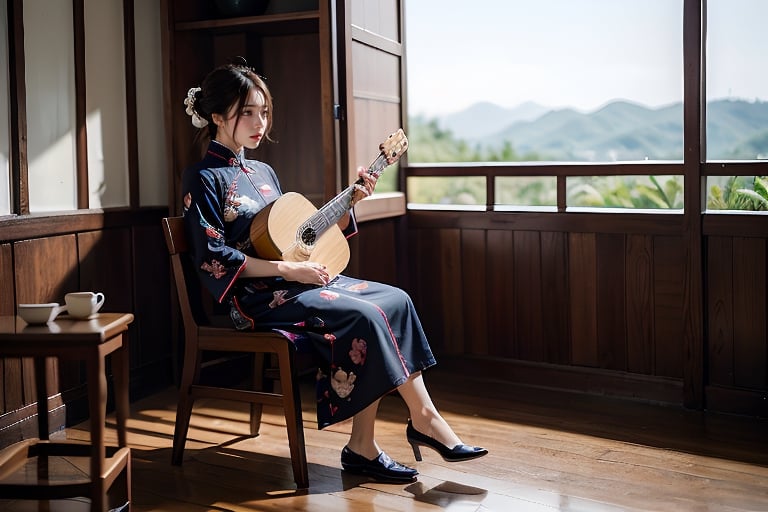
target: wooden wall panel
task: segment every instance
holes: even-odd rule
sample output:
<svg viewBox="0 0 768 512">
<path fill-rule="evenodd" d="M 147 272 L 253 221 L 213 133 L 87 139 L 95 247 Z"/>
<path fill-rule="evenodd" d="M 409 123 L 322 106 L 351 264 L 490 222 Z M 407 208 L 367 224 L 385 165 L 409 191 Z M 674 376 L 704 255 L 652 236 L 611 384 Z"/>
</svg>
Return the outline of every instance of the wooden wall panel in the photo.
<svg viewBox="0 0 768 512">
<path fill-rule="evenodd" d="M 122 228 L 85 232 L 77 234 L 79 264 L 80 272 L 78 290 L 100 292 L 104 293 L 105 301 L 103 311 L 116 312 L 133 311 L 132 262 L 132 246 L 129 229 Z"/>
<path fill-rule="evenodd" d="M 546 232 L 541 232 L 541 284 L 542 332 L 545 355 L 545 361 L 557 364 L 568 364 L 570 360 L 570 353 L 569 334 L 570 324 L 568 302 L 568 276 L 567 237 L 566 233 Z"/>
<path fill-rule="evenodd" d="M 15 276 L 16 296 L 18 303 L 64 302 L 64 295 L 69 292 L 77 290 L 79 279 L 76 237 L 72 234 L 22 241 L 14 243 Z"/>
<path fill-rule="evenodd" d="M 133 328 L 131 340 L 140 340 L 140 343 L 131 343 L 131 351 L 135 367 L 155 364 L 161 360 L 166 361 L 172 352 L 171 330 L 170 326 L 171 312 L 167 291 L 170 286 L 171 278 L 168 254 L 159 221 L 156 225 L 136 226 L 131 234 L 134 250 L 132 266 L 135 270 L 132 287 L 135 291 L 132 308 L 142 321 Z M 158 287 L 158 283 L 168 283 L 168 287 Z M 152 387 L 156 383 L 138 387 Z M 161 289 L 163 294 L 157 294 Z"/>
<path fill-rule="evenodd" d="M 11 244 L 0 244 L 0 283 L 3 283 L 0 287 L 0 315 L 10 315 L 15 313 L 13 263 Z M 6 364 L 10 365 L 8 370 L 12 371 L 11 367 L 15 364 L 20 364 L 20 360 L 16 359 L 6 359 L 0 358 L 0 383 L 6 383 Z M 6 402 L 7 386 L 3 385 L 3 392 L 0 392 L 0 414 L 1 414 L 13 409 L 6 408 Z"/>
<path fill-rule="evenodd" d="M 350 239 L 351 254 L 349 272 L 345 270 L 344 274 L 374 281 L 400 286 L 406 283 L 401 283 L 397 271 L 397 251 L 399 251 L 396 234 L 396 224 L 391 220 L 365 222 L 359 226 L 359 233 Z"/>
<path fill-rule="evenodd" d="M 476 250 L 485 231 L 485 265 L 488 353 L 492 358 L 477 358 L 489 365 L 492 376 L 531 385 L 544 385 L 689 405 L 686 397 L 696 385 L 705 390 L 706 407 L 725 412 L 763 414 L 768 384 L 768 239 L 753 225 L 752 231 L 741 229 L 736 236 L 718 224 L 716 234 L 707 235 L 701 283 L 691 283 L 689 237 L 685 234 L 654 234 L 640 230 L 625 234 L 621 230 L 571 231 L 534 230 L 526 223 L 522 229 L 517 216 L 510 216 L 506 225 L 500 216 L 486 223 L 467 215 L 442 216 L 432 212 L 418 212 L 409 219 L 411 240 L 420 246 L 417 299 L 432 320 L 446 329 L 479 316 L 472 303 L 477 278 L 465 276 L 463 289 L 449 292 L 463 294 L 457 302 L 434 295 L 434 287 L 445 286 L 447 267 L 427 255 L 437 249 L 439 258 L 454 258 L 455 230 L 462 240 L 461 263 L 464 273 L 475 272 Z M 704 291 L 704 337 L 694 334 L 690 343 L 685 342 L 697 294 L 690 289 L 701 286 Z M 703 376 L 697 374 L 697 360 L 691 349 L 705 352 Z M 469 340 L 458 357 L 475 355 Z M 756 216 L 753 220 L 762 227 L 766 218 Z M 444 347 L 436 345 L 436 353 L 445 353 Z M 465 333 L 473 327 L 465 324 Z"/>
<path fill-rule="evenodd" d="M 707 242 L 707 258 L 706 262 L 707 294 L 708 367 L 710 384 L 730 386 L 734 384 L 734 370 L 733 366 L 734 348 L 734 317 L 733 304 L 734 298 L 733 281 L 733 239 L 729 237 L 723 237 L 711 236 Z"/>
<path fill-rule="evenodd" d="M 460 274 L 462 270 L 461 255 L 461 231 L 457 229 L 443 229 L 439 231 L 438 246 L 438 252 L 431 254 L 433 265 L 429 271 L 436 269 L 439 277 L 439 286 L 432 291 L 432 297 L 440 297 L 443 305 L 437 315 L 442 318 L 444 342 L 446 353 L 451 354 L 460 354 L 465 352 L 464 339 L 464 312 L 465 294 L 462 288 Z"/>
<path fill-rule="evenodd" d="M 655 375 L 670 377 L 682 377 L 683 373 L 684 307 L 684 294 L 687 259 L 686 254 L 686 246 L 681 237 L 659 236 L 654 239 L 654 307 L 655 329 Z"/>
<path fill-rule="evenodd" d="M 597 234 L 596 238 L 597 298 L 597 330 L 598 364 L 601 368 L 624 371 L 627 367 L 625 294 L 625 247 L 623 234 Z"/>
<path fill-rule="evenodd" d="M 628 235 L 626 241 L 626 259 L 625 280 L 627 360 L 627 370 L 634 373 L 649 375 L 653 374 L 655 353 L 654 352 L 653 279 L 653 238 L 648 235 Z"/>
<path fill-rule="evenodd" d="M 733 288 L 740 291 L 734 297 L 733 319 L 734 331 L 733 357 L 734 365 L 734 383 L 743 388 L 766 389 L 768 382 L 766 376 L 768 361 L 766 349 L 766 239 L 735 237 L 733 241 Z"/>
<path fill-rule="evenodd" d="M 0 244 L 0 283 L 3 283 L 0 286 L 0 315 L 10 315 L 15 313 L 15 284 L 13 267 L 12 244 Z"/>
<path fill-rule="evenodd" d="M 486 265 L 486 231 L 467 229 L 461 231 L 461 272 L 455 281 L 460 282 L 464 291 L 463 298 L 464 309 L 463 314 L 465 319 L 464 324 L 465 331 L 464 338 L 465 352 L 477 355 L 487 355 L 489 351 L 488 332 L 487 302 L 492 299 L 488 296 L 486 284 L 489 278 Z"/>
<path fill-rule="evenodd" d="M 443 351 L 445 346 L 441 312 L 443 300 L 442 294 L 434 292 L 440 289 L 440 274 L 434 270 L 441 260 L 440 249 L 438 245 L 438 230 L 414 230 L 409 232 L 408 245 L 412 255 L 410 273 L 412 283 L 411 288 L 415 306 L 418 312 L 426 334 L 434 351 L 438 353 Z"/>
<path fill-rule="evenodd" d="M 488 253 L 486 257 L 487 267 L 487 290 L 486 297 L 488 325 L 488 351 L 490 355 L 501 357 L 512 357 L 513 353 L 512 341 L 516 330 L 517 315 L 515 314 L 516 304 L 514 293 L 515 286 L 514 236 L 513 231 L 503 230 L 487 230 L 486 245 Z"/>
<path fill-rule="evenodd" d="M 571 351 L 572 365 L 598 367 L 597 332 L 597 306 L 596 283 L 597 279 L 596 258 L 596 238 L 594 234 L 588 233 L 569 233 L 569 293 L 571 328 Z"/>
<path fill-rule="evenodd" d="M 263 57 L 264 66 L 258 71 L 266 77 L 268 85 L 274 95 L 274 116 L 273 137 L 278 144 L 266 144 L 254 152 L 254 157 L 269 163 L 278 174 L 283 191 L 294 191 L 302 193 L 319 207 L 329 198 L 324 195 L 323 151 L 322 128 L 320 122 L 323 114 L 331 116 L 330 112 L 320 113 L 320 62 L 318 55 L 317 36 L 313 34 L 263 38 Z"/>
<path fill-rule="evenodd" d="M 541 276 L 541 245 L 539 232 L 529 231 L 515 231 L 514 236 L 514 272 L 515 298 L 517 319 L 514 343 L 514 353 L 519 358 L 530 361 L 545 361 L 545 349 L 543 341 L 543 322 Z"/>
</svg>

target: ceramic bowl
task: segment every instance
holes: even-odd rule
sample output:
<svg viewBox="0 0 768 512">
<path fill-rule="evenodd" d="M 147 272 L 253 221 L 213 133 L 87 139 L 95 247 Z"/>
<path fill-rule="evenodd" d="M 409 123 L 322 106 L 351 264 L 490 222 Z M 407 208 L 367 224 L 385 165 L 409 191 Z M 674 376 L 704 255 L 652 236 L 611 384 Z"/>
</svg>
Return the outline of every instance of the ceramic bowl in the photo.
<svg viewBox="0 0 768 512">
<path fill-rule="evenodd" d="M 55 303 L 31 304 L 18 304 L 18 314 L 29 324 L 44 324 L 53 320 L 63 311 L 67 308 L 63 307 L 54 302 Z"/>
</svg>

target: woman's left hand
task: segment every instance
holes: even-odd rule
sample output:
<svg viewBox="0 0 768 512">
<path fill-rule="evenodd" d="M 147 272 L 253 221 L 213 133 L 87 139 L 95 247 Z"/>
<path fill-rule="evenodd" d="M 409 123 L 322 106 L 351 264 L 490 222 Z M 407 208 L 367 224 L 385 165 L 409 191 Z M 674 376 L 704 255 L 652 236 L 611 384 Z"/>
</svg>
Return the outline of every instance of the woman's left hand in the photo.
<svg viewBox="0 0 768 512">
<path fill-rule="evenodd" d="M 352 200 L 352 205 L 356 204 L 359 201 L 373 194 L 378 178 L 378 177 L 368 173 L 367 169 L 363 167 L 359 167 L 357 171 L 359 176 L 363 179 L 364 183 L 355 185 L 355 191 Z"/>
</svg>

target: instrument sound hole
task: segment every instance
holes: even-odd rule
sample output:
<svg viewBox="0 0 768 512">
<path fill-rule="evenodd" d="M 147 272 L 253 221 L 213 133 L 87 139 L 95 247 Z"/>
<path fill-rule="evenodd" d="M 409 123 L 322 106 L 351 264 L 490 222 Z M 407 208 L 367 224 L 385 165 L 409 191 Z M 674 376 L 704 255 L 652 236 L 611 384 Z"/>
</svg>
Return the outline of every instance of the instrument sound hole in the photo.
<svg viewBox="0 0 768 512">
<path fill-rule="evenodd" d="M 310 246 L 314 244 L 316 240 L 316 232 L 312 227 L 307 227 L 301 232 L 300 236 L 301 242 L 306 245 Z"/>
</svg>

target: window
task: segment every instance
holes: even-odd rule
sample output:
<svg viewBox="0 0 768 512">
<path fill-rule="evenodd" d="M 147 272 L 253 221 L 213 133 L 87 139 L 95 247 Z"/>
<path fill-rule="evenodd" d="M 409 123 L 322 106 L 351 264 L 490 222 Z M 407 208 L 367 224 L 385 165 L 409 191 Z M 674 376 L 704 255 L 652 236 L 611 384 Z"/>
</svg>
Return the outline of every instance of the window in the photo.
<svg viewBox="0 0 768 512">
<path fill-rule="evenodd" d="M 76 209 L 75 96 L 73 14 L 71 2 L 48 2 L 40 0 L 24 1 L 24 34 L 27 112 L 27 137 L 29 204 L 31 212 L 39 212 Z"/>
<path fill-rule="evenodd" d="M 432 164 L 440 162 L 591 162 L 603 164 L 614 162 L 681 162 L 683 158 L 683 94 L 682 1 L 658 0 L 627 2 L 608 0 L 480 0 L 469 7 L 463 2 L 440 0 L 410 0 L 406 2 L 408 121 L 412 142 L 408 156 L 408 164 Z M 494 183 L 496 209 L 514 209 L 519 206 L 556 210 L 556 180 L 554 176 L 526 176 L 524 167 L 519 177 L 501 176 Z M 568 207 L 594 203 L 583 192 L 590 188 L 604 198 L 635 182 L 654 189 L 654 170 L 649 168 L 648 175 L 613 179 L 580 177 L 569 179 Z M 453 199 L 454 203 L 484 203 L 484 197 L 468 198 L 469 188 L 481 195 L 487 190 L 482 182 L 471 187 L 432 183 L 442 178 L 414 176 L 407 182 L 410 204 L 430 203 L 434 198 L 421 195 L 423 190 L 434 194 L 436 188 L 461 190 L 464 200 Z M 626 202 L 624 208 L 646 208 L 644 199 Z M 681 208 L 679 195 L 667 207 L 663 201 L 653 208 Z M 671 188 L 682 187 L 682 176 L 675 177 Z M 430 179 L 431 184 L 422 186 L 418 181 Z"/>
<path fill-rule="evenodd" d="M 707 160 L 768 160 L 768 68 L 764 62 L 768 53 L 768 39 L 764 34 L 765 20 L 768 16 L 768 3 L 760 0 L 707 0 Z"/>
<path fill-rule="evenodd" d="M 682 160 L 682 1 L 660 0 L 621 3 L 610 0 L 481 0 L 468 7 L 465 2 L 438 0 L 406 1 L 407 69 L 410 131 L 425 130 L 443 145 L 437 153 L 428 147 L 422 155 L 417 147 L 410 148 L 410 162 L 439 161 L 519 161 L 523 160 L 576 161 Z"/>
<path fill-rule="evenodd" d="M 167 192 L 165 176 L 157 170 L 164 167 L 163 124 L 157 113 L 162 109 L 159 16 L 161 6 L 155 2 L 139 2 L 133 25 L 140 31 L 138 49 L 143 56 L 134 69 L 141 100 L 135 110 L 146 125 L 133 151 L 143 151 L 138 163 L 142 187 L 137 198 L 131 198 L 131 172 L 129 168 L 129 101 L 125 53 L 124 12 L 122 3 L 85 0 L 80 10 L 74 1 L 29 0 L 12 4 L 21 6 L 24 19 L 12 21 L 23 26 L 23 49 L 14 47 L 9 35 L 7 2 L 1 2 L 0 19 L 0 216 L 130 206 L 133 200 L 144 205 L 165 204 Z M 10 81 L 20 83 L 18 94 L 26 100 L 20 109 L 19 129 L 24 136 L 12 140 L 10 108 L 16 100 Z M 23 77 L 17 77 L 11 68 L 9 54 L 23 51 Z M 22 156 L 19 162 L 11 162 L 11 154 L 18 144 Z M 83 55 L 76 55 L 77 37 L 84 38 Z M 20 166 L 20 177 L 11 176 L 11 164 Z M 13 197 L 18 188 L 20 197 Z"/>
<path fill-rule="evenodd" d="M 763 34 L 764 21 L 768 14 L 768 3 L 757 0 L 707 0 L 707 70 L 706 151 L 707 161 L 719 161 L 719 165 L 711 164 L 704 167 L 711 173 L 706 178 L 707 199 L 706 204 L 708 211 L 768 211 L 768 117 L 768 68 L 763 64 L 768 53 L 768 42 Z"/>
</svg>

